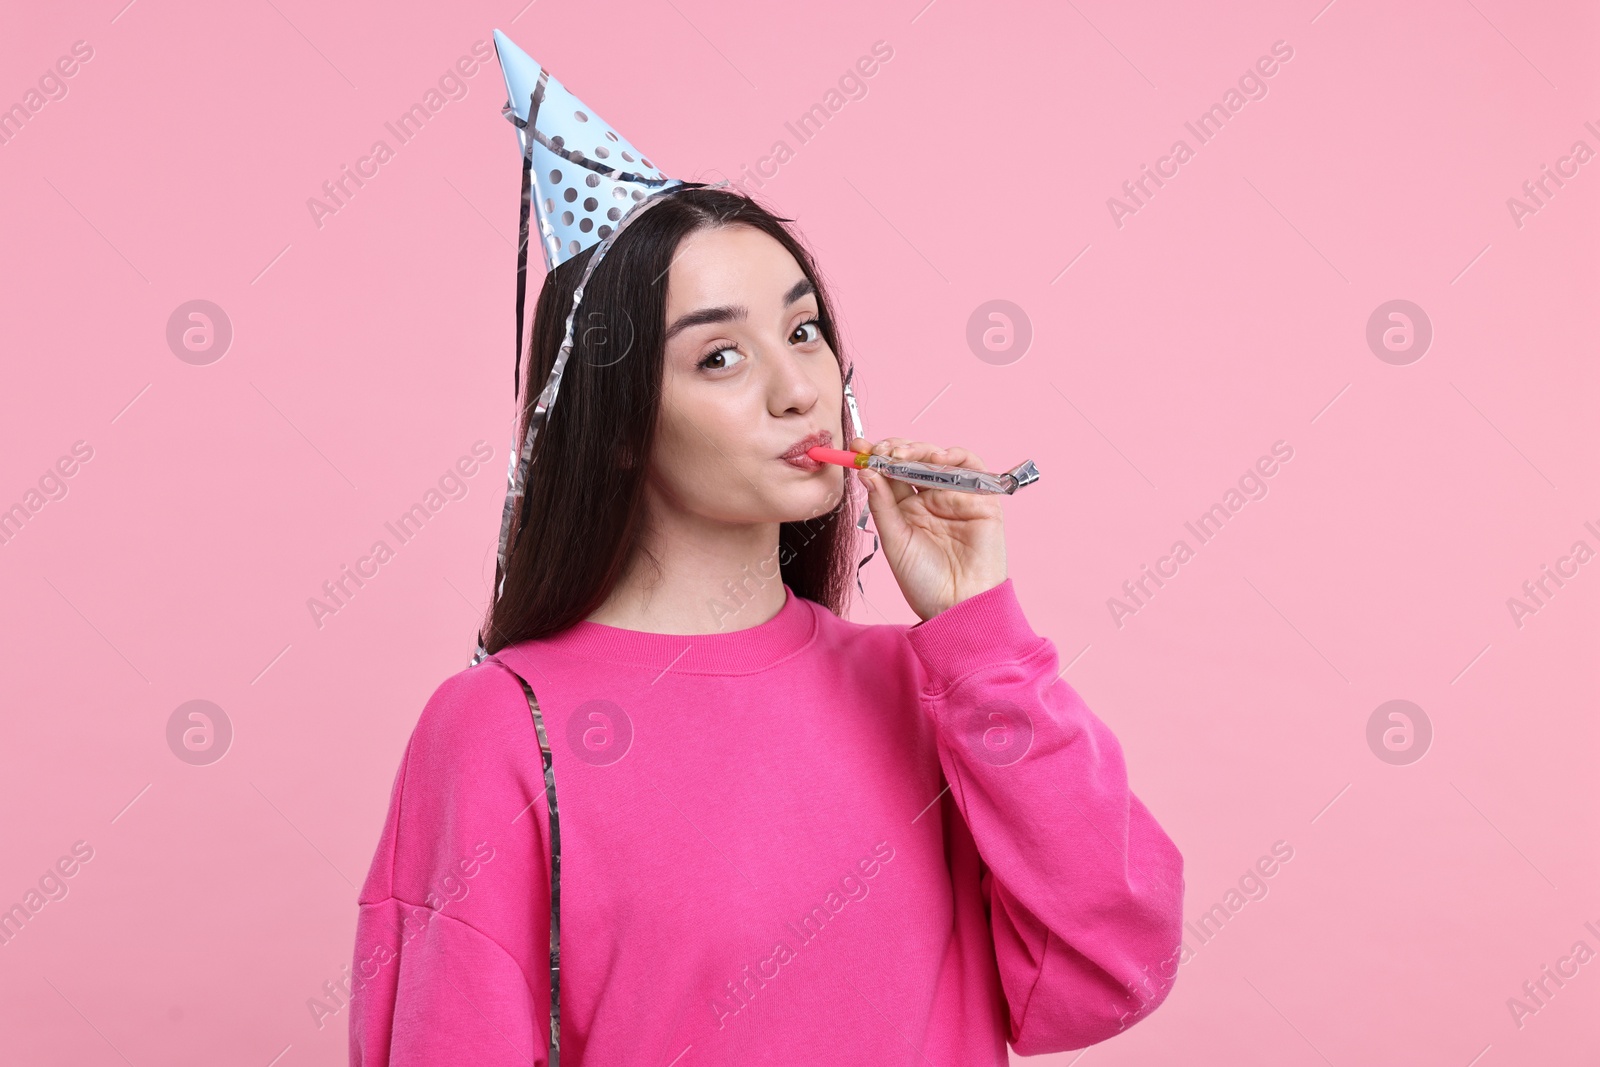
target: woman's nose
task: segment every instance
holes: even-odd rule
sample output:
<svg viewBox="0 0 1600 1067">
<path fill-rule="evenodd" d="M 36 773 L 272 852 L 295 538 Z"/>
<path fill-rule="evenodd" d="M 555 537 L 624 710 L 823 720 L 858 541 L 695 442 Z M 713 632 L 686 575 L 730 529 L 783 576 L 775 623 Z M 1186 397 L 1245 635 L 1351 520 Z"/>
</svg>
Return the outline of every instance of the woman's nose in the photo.
<svg viewBox="0 0 1600 1067">
<path fill-rule="evenodd" d="M 769 403 L 776 415 L 789 410 L 806 411 L 816 402 L 819 394 L 818 386 L 812 379 L 802 359 L 786 345 L 780 345 L 776 356 L 766 361 L 769 375 Z"/>
</svg>

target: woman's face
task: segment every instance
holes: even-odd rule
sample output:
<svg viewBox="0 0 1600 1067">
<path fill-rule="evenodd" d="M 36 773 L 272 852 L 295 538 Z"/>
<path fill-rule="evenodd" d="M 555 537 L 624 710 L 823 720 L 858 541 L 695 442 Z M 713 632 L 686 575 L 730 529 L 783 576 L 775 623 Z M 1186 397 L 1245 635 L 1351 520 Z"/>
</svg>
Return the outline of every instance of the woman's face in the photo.
<svg viewBox="0 0 1600 1067">
<path fill-rule="evenodd" d="M 810 283 L 794 258 L 778 241 L 754 227 L 737 224 L 696 231 L 682 240 L 669 270 L 666 305 L 663 396 L 650 472 L 657 506 L 723 523 L 765 523 L 803 520 L 831 512 L 844 490 L 845 468 L 804 459 L 797 464 L 781 458 L 797 445 L 845 448 L 841 419 L 842 387 L 840 367 L 817 322 L 820 309 Z"/>
</svg>

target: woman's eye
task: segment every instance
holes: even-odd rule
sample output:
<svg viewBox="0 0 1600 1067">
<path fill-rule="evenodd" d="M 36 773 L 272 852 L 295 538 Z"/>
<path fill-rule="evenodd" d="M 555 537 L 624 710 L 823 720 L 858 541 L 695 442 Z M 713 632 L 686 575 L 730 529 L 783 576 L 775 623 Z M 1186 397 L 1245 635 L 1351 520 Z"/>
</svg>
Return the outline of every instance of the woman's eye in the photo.
<svg viewBox="0 0 1600 1067">
<path fill-rule="evenodd" d="M 736 363 L 726 361 L 725 357 L 729 354 L 736 356 L 740 361 L 746 358 L 731 346 L 713 351 L 700 360 L 696 367 L 704 369 L 722 370 L 734 365 Z M 715 362 L 720 360 L 724 361 L 717 365 L 711 365 Z"/>
<path fill-rule="evenodd" d="M 810 343 L 820 339 L 820 324 L 818 320 L 813 319 L 803 323 L 796 327 L 795 333 L 799 333 L 808 329 L 813 331 L 810 337 L 803 339 L 798 343 Z"/>
</svg>

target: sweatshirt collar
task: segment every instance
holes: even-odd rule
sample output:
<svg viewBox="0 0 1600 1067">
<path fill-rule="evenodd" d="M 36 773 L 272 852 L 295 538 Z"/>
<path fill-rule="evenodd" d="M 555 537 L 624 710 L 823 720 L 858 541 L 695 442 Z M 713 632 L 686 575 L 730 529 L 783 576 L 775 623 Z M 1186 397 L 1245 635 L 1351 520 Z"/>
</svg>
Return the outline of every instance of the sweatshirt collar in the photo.
<svg viewBox="0 0 1600 1067">
<path fill-rule="evenodd" d="M 784 583 L 785 603 L 773 617 L 755 625 L 706 634 L 680 635 L 631 630 L 584 620 L 553 636 L 516 643 L 498 654 L 513 664 L 525 663 L 535 646 L 572 658 L 616 663 L 681 674 L 743 675 L 761 672 L 794 655 L 813 641 L 817 629 L 816 608 Z M 738 610 L 723 618 L 726 627 L 738 626 L 744 611 Z"/>
</svg>

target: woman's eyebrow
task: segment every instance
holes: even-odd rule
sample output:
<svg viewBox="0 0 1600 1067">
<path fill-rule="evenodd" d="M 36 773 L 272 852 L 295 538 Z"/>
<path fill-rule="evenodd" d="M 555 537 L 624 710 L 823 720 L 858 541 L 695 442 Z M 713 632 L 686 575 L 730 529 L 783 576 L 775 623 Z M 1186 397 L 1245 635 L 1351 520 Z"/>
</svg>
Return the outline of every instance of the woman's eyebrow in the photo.
<svg viewBox="0 0 1600 1067">
<path fill-rule="evenodd" d="M 719 322 L 744 320 L 748 314 L 748 309 L 740 305 L 703 308 L 687 313 L 677 319 L 667 330 L 664 340 L 669 341 L 678 333 L 693 326 Z M 785 307 L 791 304 L 816 291 L 811 279 L 803 277 L 784 294 L 783 300 Z"/>
<path fill-rule="evenodd" d="M 787 306 L 796 302 L 805 296 L 814 293 L 815 289 L 811 280 L 805 277 L 797 281 L 784 296 L 784 304 Z"/>
</svg>

